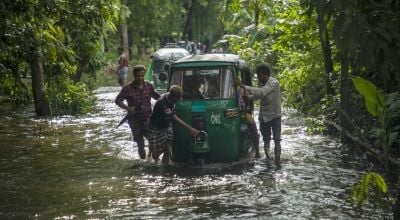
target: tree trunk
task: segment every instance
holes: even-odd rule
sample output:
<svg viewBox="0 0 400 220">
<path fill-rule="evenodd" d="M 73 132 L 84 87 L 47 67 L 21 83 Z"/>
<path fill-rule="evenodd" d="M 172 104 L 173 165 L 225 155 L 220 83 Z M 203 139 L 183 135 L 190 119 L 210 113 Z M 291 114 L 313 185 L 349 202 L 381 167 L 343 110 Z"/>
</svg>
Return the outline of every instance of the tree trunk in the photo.
<svg viewBox="0 0 400 220">
<path fill-rule="evenodd" d="M 187 39 L 185 40 L 193 41 L 193 28 L 192 22 L 193 16 L 193 12 L 196 2 L 196 0 L 192 0 L 190 1 L 184 5 L 184 7 L 187 11 L 186 21 L 185 24 L 184 28 L 183 37 Z"/>
<path fill-rule="evenodd" d="M 127 36 L 129 53 L 129 57 L 138 57 L 136 58 L 140 57 L 138 55 L 138 51 L 137 44 L 136 46 L 133 42 L 133 39 L 129 40 L 129 35 L 132 39 L 134 35 L 135 37 L 135 32 L 138 30 L 136 30 L 132 27 L 127 26 L 128 28 L 127 32 L 128 30 Z"/>
<path fill-rule="evenodd" d="M 326 96 L 328 100 L 331 100 L 335 93 L 332 83 L 332 77 L 334 69 L 333 68 L 332 54 L 330 44 L 329 35 L 327 27 L 327 24 L 329 20 L 329 15 L 325 14 L 322 14 L 322 10 L 326 7 L 322 2 L 318 1 L 318 3 L 316 3 L 317 21 L 319 28 L 319 36 L 324 59 L 325 78 Z M 329 123 L 327 126 L 327 133 L 332 135 L 335 133 L 335 129 Z M 326 111 L 327 119 L 328 121 L 332 121 L 335 119 L 333 115 Z M 327 16 L 327 18 L 324 17 Z"/>
<path fill-rule="evenodd" d="M 36 114 L 38 116 L 47 116 L 51 114 L 50 108 L 43 91 L 44 87 L 44 76 L 42 58 L 41 52 L 34 48 L 31 54 L 31 61 L 30 66 L 31 64 L 32 86 L 32 91 L 33 95 Z"/>
<path fill-rule="evenodd" d="M 18 71 L 16 71 L 16 75 L 15 76 L 16 80 L 21 87 L 23 91 L 22 94 L 24 94 L 24 95 L 23 99 L 26 100 L 30 100 L 29 91 L 29 89 L 22 80 L 20 75 Z"/>
<path fill-rule="evenodd" d="M 84 71 L 88 68 L 90 57 L 89 59 L 89 54 L 83 54 L 85 55 L 80 55 L 80 59 L 78 63 L 78 66 L 76 74 L 75 72 L 74 82 L 76 83 L 80 81 Z"/>
<path fill-rule="evenodd" d="M 324 14 L 321 14 L 320 9 L 321 11 L 321 6 L 317 6 L 317 17 L 319 29 L 319 34 L 322 50 L 323 51 L 324 63 L 325 74 L 326 76 L 325 81 L 327 96 L 330 97 L 334 95 L 335 93 L 334 89 L 332 85 L 332 76 L 331 76 L 334 70 L 333 67 L 332 54 L 330 44 L 329 35 L 327 27 L 327 21 L 323 18 Z"/>
<path fill-rule="evenodd" d="M 142 41 L 140 41 L 140 43 L 137 47 L 137 55 L 138 57 L 136 58 L 141 59 L 147 54 L 145 54 L 146 50 L 146 43 Z M 141 31 L 138 33 L 139 39 L 143 39 L 145 38 L 145 34 Z"/>
<path fill-rule="evenodd" d="M 260 6 L 258 2 L 256 2 L 258 1 L 254 2 L 254 23 L 256 30 L 259 24 L 260 10 Z"/>
<path fill-rule="evenodd" d="M 351 119 L 350 102 L 349 103 L 351 91 L 350 90 L 349 66 L 348 61 L 348 57 L 343 55 L 342 54 L 341 64 L 340 85 L 340 108 L 339 121 L 343 131 L 351 131 L 352 130 L 347 119 L 345 118 L 347 118 Z M 349 140 L 345 132 L 340 132 L 340 138 L 342 143 L 349 143 Z"/>
<path fill-rule="evenodd" d="M 218 20 L 219 22 L 218 21 L 219 26 L 219 30 L 217 38 L 220 39 L 224 36 L 225 32 L 225 27 L 224 22 L 228 14 L 230 13 L 228 7 L 229 9 L 229 0 L 224 0 L 223 7 L 223 11 L 221 11 L 221 14 Z M 210 44 L 212 41 L 212 37 L 213 36 L 209 37 L 210 41 Z M 212 48 L 210 47 L 210 52 Z"/>
<path fill-rule="evenodd" d="M 130 57 L 129 51 L 128 32 L 128 28 L 127 21 L 126 23 L 127 18 L 123 18 L 123 21 L 121 25 L 121 42 L 123 49 L 124 53 L 127 55 L 128 61 Z M 122 4 L 128 7 L 128 0 L 122 0 Z"/>
</svg>

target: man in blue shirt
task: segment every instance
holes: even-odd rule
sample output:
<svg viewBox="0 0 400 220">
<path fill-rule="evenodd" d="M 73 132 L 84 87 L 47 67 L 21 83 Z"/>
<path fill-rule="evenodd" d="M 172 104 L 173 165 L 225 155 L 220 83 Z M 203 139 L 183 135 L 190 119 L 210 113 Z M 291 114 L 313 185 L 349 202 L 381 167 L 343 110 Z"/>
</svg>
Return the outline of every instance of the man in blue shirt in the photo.
<svg viewBox="0 0 400 220">
<path fill-rule="evenodd" d="M 163 164 L 168 164 L 169 162 L 170 150 L 173 138 L 172 122 L 176 122 L 176 123 L 190 131 L 193 136 L 197 135 L 199 132 L 198 130 L 192 127 L 179 118 L 175 113 L 175 105 L 182 97 L 183 93 L 181 87 L 177 85 L 173 85 L 169 90 L 169 92 L 161 97 L 155 104 L 151 115 L 148 124 L 148 139 L 153 158 L 153 159 L 157 161 L 160 155 L 163 154 L 162 161 Z"/>
</svg>

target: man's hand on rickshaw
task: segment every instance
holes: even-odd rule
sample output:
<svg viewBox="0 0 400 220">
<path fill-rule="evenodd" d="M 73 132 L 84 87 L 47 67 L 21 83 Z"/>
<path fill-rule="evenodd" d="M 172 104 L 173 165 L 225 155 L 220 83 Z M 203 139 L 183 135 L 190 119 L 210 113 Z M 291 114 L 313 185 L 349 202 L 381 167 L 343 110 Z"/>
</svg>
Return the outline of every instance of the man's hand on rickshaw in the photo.
<svg viewBox="0 0 400 220">
<path fill-rule="evenodd" d="M 199 132 L 200 134 L 200 131 L 194 128 L 190 130 L 192 136 L 196 136 Z"/>
</svg>

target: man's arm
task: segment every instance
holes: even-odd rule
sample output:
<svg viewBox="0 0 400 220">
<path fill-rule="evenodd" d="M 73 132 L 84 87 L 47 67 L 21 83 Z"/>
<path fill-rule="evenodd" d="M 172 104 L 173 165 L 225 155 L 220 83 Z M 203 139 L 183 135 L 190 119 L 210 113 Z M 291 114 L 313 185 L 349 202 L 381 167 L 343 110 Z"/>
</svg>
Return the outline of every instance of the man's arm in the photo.
<svg viewBox="0 0 400 220">
<path fill-rule="evenodd" d="M 121 90 L 121 91 L 117 96 L 115 100 L 115 104 L 121 108 L 127 111 L 129 112 L 127 113 L 131 113 L 134 112 L 135 108 L 134 107 L 130 107 L 125 104 L 124 101 L 125 99 L 123 95 L 123 90 Z"/>
<path fill-rule="evenodd" d="M 123 90 L 121 90 L 121 91 L 117 96 L 115 100 L 115 104 L 121 108 L 123 109 L 127 109 L 127 105 L 124 104 L 124 101 L 125 99 L 123 95 Z"/>
<path fill-rule="evenodd" d="M 153 90 L 152 94 L 152 98 L 156 100 L 158 100 L 161 96 L 154 88 L 154 86 L 152 86 L 152 90 Z"/>
<path fill-rule="evenodd" d="M 266 96 L 273 91 L 273 87 L 271 85 L 267 84 L 262 87 L 258 88 L 259 87 L 244 86 L 244 87 L 246 91 L 250 91 L 254 98 L 258 98 Z"/>
<path fill-rule="evenodd" d="M 171 117 L 173 117 L 174 121 L 178 123 L 181 126 L 190 131 L 191 135 L 194 136 L 198 134 L 199 132 L 198 130 L 192 127 L 182 120 L 176 115 L 175 114 Z"/>
</svg>

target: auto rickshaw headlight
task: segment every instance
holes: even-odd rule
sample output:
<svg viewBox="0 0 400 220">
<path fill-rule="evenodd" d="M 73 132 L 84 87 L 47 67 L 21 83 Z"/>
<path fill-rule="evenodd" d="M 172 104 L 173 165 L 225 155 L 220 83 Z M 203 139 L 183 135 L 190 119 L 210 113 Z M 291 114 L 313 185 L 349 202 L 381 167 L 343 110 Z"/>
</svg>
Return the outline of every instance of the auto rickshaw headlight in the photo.
<svg viewBox="0 0 400 220">
<path fill-rule="evenodd" d="M 204 131 L 200 131 L 194 138 L 194 142 L 192 142 L 193 144 L 191 148 L 192 153 L 206 153 L 210 151 L 210 149 L 207 140 L 207 133 Z"/>
<path fill-rule="evenodd" d="M 200 131 L 195 137 L 195 141 L 196 145 L 198 143 L 203 143 L 207 141 L 207 133 L 203 131 Z"/>
</svg>

